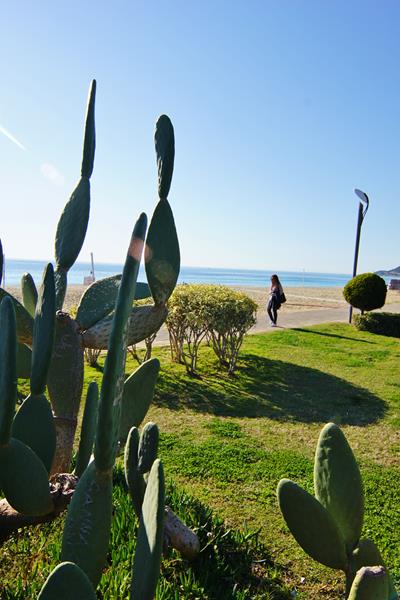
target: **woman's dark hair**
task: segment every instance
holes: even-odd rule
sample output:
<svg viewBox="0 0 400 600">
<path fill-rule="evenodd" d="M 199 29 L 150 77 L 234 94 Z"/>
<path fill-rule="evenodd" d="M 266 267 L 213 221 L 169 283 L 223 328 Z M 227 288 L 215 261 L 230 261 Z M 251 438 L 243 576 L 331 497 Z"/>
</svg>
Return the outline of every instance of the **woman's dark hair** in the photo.
<svg viewBox="0 0 400 600">
<path fill-rule="evenodd" d="M 277 274 L 273 274 L 272 276 L 271 274 L 271 283 L 274 279 L 276 281 L 278 285 L 280 285 L 280 281 L 278 276 Z"/>
</svg>

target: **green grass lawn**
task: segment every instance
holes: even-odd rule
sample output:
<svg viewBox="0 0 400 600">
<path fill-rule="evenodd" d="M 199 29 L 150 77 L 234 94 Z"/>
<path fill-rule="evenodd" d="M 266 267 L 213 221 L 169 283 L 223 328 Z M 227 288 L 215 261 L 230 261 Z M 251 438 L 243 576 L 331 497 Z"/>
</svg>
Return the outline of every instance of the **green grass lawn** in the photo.
<svg viewBox="0 0 400 600">
<path fill-rule="evenodd" d="M 200 354 L 198 378 L 188 377 L 183 366 L 170 363 L 168 348 L 155 349 L 162 366 L 155 399 L 146 419 L 156 421 L 161 429 L 160 453 L 169 485 L 169 499 L 174 509 L 193 527 L 198 527 L 203 550 L 198 561 L 191 568 L 173 553 L 165 558 L 157 598 L 244 598 L 273 599 L 288 598 L 295 589 L 298 598 L 339 598 L 344 586 L 341 573 L 322 567 L 313 561 L 299 548 L 287 529 L 277 507 L 275 492 L 279 478 L 289 477 L 312 492 L 313 455 L 321 426 L 331 420 L 342 426 L 361 468 L 366 494 L 366 515 L 363 535 L 373 538 L 378 545 L 391 571 L 400 587 L 400 340 L 360 332 L 347 325 L 335 324 L 249 336 L 243 346 L 236 376 L 230 378 L 221 370 L 211 349 L 203 345 Z M 36 528 L 9 541 L 3 546 L 0 583 L 3 587 L 1 598 L 25 598 L 39 589 L 45 575 L 58 558 L 62 517 L 58 522 Z M 110 564 L 101 582 L 103 598 L 126 598 L 136 523 L 132 516 L 123 486 L 121 471 L 117 469 L 114 499 L 116 522 L 113 527 L 114 546 L 110 551 Z M 85 382 L 101 378 L 101 369 L 86 368 Z M 128 359 L 127 374 L 137 366 Z"/>
</svg>

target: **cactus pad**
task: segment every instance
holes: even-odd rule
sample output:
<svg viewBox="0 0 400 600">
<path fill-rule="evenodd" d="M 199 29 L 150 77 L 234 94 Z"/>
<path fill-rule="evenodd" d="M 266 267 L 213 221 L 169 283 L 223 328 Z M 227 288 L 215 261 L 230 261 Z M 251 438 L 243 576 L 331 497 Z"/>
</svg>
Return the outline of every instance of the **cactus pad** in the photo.
<svg viewBox="0 0 400 600">
<path fill-rule="evenodd" d="M 92 453 L 96 429 L 98 405 L 98 387 L 96 382 L 91 382 L 88 388 L 84 412 L 81 429 L 79 448 L 76 465 L 74 473 L 79 478 L 81 477 L 89 462 Z"/>
<path fill-rule="evenodd" d="M 97 470 L 94 462 L 91 462 L 80 479 L 69 506 L 65 523 L 62 542 L 61 557 L 62 561 L 71 561 L 77 564 L 87 575 L 95 588 L 98 584 L 106 561 L 108 549 L 111 523 L 112 503 L 112 472 L 102 473 Z"/>
<path fill-rule="evenodd" d="M 156 122 L 154 138 L 158 172 L 158 194 L 160 199 L 166 199 L 168 196 L 172 179 L 174 164 L 175 147 L 174 130 L 171 121 L 167 115 L 161 115 Z"/>
<path fill-rule="evenodd" d="M 146 485 L 143 476 L 139 473 L 137 468 L 138 462 L 139 434 L 137 427 L 132 427 L 128 435 L 124 456 L 124 465 L 125 477 L 128 488 L 136 515 L 140 518 Z"/>
<path fill-rule="evenodd" d="M 23 303 L 24 306 L 31 316 L 34 317 L 38 295 L 37 291 L 36 286 L 32 277 L 29 273 L 24 273 L 21 279 L 21 287 Z"/>
<path fill-rule="evenodd" d="M 55 287 L 53 266 L 49 263 L 45 270 L 36 308 L 33 331 L 33 338 L 32 355 L 30 387 L 33 394 L 43 394 L 46 387 L 46 382 L 49 365 L 53 349 L 55 326 Z"/>
<path fill-rule="evenodd" d="M 144 282 L 137 282 L 136 284 L 135 293 L 135 297 L 134 295 L 135 300 L 140 300 L 151 297 L 151 292 L 150 288 L 148 284 Z"/>
<path fill-rule="evenodd" d="M 155 209 L 150 225 L 146 241 L 145 258 L 145 266 L 147 278 L 155 304 L 165 304 L 170 296 L 176 284 L 178 278 L 180 267 L 180 256 L 179 245 L 172 211 L 167 200 L 160 200 Z"/>
<path fill-rule="evenodd" d="M 47 472 L 42 462 L 30 448 L 12 437 L 8 445 L 0 447 L 0 486 L 9 504 L 17 511 L 27 515 L 45 515 L 53 511 L 53 503 L 51 499 Z"/>
<path fill-rule="evenodd" d="M 142 431 L 140 438 L 138 452 L 138 464 L 137 468 L 140 474 L 144 474 L 150 471 L 153 463 L 157 457 L 159 437 L 159 431 L 157 426 L 154 422 L 150 422 L 145 425 Z"/>
<path fill-rule="evenodd" d="M 163 531 L 165 504 L 164 477 L 162 464 L 158 459 L 154 462 L 149 476 L 143 503 L 133 569 L 133 576 L 131 588 L 131 600 L 150 600 L 154 599 L 159 574 L 163 541 Z"/>
<path fill-rule="evenodd" d="M 142 363 L 125 381 L 122 399 L 120 424 L 119 439 L 122 445 L 125 443 L 130 428 L 134 426 L 137 427 L 141 424 L 148 410 L 154 394 L 154 390 L 160 367 L 159 359 L 151 359 Z"/>
<path fill-rule="evenodd" d="M 364 538 L 359 541 L 357 546 L 350 556 L 349 565 L 349 570 L 347 576 L 348 585 L 349 587 L 359 569 L 363 567 L 371 567 L 377 565 L 381 565 L 386 568 L 385 563 L 378 548 L 372 540 L 368 538 Z M 396 600 L 398 596 L 395 590 L 392 578 L 388 572 L 389 600 Z"/>
<path fill-rule="evenodd" d="M 360 472 L 351 449 L 344 435 L 339 427 L 333 423 L 329 423 L 321 430 L 315 456 L 314 471 L 314 484 L 316 497 L 332 516 L 341 531 L 345 541 L 347 552 L 351 553 L 359 540 L 363 523 L 364 505 L 364 500 L 362 482 Z"/>
<path fill-rule="evenodd" d="M 131 311 L 126 334 L 127 345 L 133 345 L 145 339 L 158 331 L 164 322 L 168 312 L 165 305 L 155 306 L 151 305 L 134 307 Z M 86 347 L 96 349 L 107 349 L 110 339 L 113 316 L 107 316 L 95 325 L 84 332 L 83 337 L 83 342 Z"/>
<path fill-rule="evenodd" d="M 96 85 L 96 80 L 92 80 L 89 91 L 85 125 L 83 153 L 81 172 L 82 177 L 90 178 L 92 174 L 94 161 L 96 140 L 95 139 L 95 107 Z"/>
<path fill-rule="evenodd" d="M 85 291 L 81 298 L 78 306 L 76 318 L 82 330 L 86 330 L 105 317 L 114 309 L 121 280 L 121 274 L 99 280 L 91 284 Z"/>
<path fill-rule="evenodd" d="M 373 566 L 371 567 L 362 567 L 357 573 L 352 586 L 347 600 L 388 600 L 389 598 L 388 578 L 384 567 L 380 566 Z"/>
<path fill-rule="evenodd" d="M 54 456 L 56 444 L 56 435 L 54 421 L 50 404 L 44 395 L 34 396 L 30 395 L 25 400 L 16 414 L 12 426 L 12 436 L 31 448 L 34 452 L 42 461 L 48 473 L 50 472 Z"/>
<path fill-rule="evenodd" d="M 90 581 L 84 572 L 75 564 L 71 562 L 63 562 L 55 567 L 47 579 L 40 592 L 37 600 L 96 600 L 96 594 Z"/>
<path fill-rule="evenodd" d="M 74 263 L 82 247 L 86 233 L 89 218 L 90 206 L 90 183 L 88 177 L 82 177 L 78 183 L 63 211 L 57 227 L 55 246 L 57 269 L 61 268 L 65 271 L 68 271 Z"/>
<path fill-rule="evenodd" d="M 24 344 L 19 344 L 18 342 L 17 347 L 17 374 L 18 378 L 26 379 L 30 379 L 32 353 L 30 348 Z"/>
<path fill-rule="evenodd" d="M 10 294 L 1 288 L 0 289 L 0 303 L 6 296 L 12 300 L 15 312 L 17 332 L 17 338 L 20 343 L 24 343 L 30 345 L 32 344 L 33 326 L 33 319 L 29 313 L 24 307 L 21 303 Z"/>
<path fill-rule="evenodd" d="M 292 534 L 301 547 L 314 559 L 329 567 L 345 570 L 347 566 L 347 561 L 343 537 L 330 514 L 314 497 L 293 482 L 287 479 L 283 479 L 278 483 L 277 494 L 280 508 L 286 522 Z"/>
</svg>

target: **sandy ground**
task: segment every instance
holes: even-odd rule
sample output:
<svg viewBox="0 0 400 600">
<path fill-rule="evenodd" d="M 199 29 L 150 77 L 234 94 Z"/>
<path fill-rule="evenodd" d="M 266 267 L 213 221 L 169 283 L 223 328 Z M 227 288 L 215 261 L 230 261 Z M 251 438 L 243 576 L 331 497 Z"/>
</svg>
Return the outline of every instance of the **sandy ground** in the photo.
<svg viewBox="0 0 400 600">
<path fill-rule="evenodd" d="M 338 287 L 285 287 L 285 294 L 288 301 L 282 306 L 281 311 L 288 312 L 329 308 L 343 308 L 347 304 L 343 297 L 342 288 Z M 264 310 L 268 297 L 268 289 L 259 287 L 247 287 L 243 286 L 234 288 L 243 291 L 256 301 L 260 308 Z M 64 306 L 64 310 L 68 311 L 72 306 L 77 306 L 86 286 L 80 285 L 68 285 L 67 294 Z M 400 302 L 400 290 L 389 290 L 387 294 L 386 305 Z M 21 301 L 21 293 L 19 287 L 10 287 L 5 288 L 17 298 Z"/>
</svg>

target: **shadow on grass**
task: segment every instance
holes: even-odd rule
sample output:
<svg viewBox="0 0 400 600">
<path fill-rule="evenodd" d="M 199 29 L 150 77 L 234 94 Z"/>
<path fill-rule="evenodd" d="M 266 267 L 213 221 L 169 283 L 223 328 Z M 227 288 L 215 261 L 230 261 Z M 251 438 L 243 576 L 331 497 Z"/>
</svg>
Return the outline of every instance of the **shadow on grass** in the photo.
<svg viewBox="0 0 400 600">
<path fill-rule="evenodd" d="M 348 340 L 353 341 L 369 344 L 375 344 L 377 343 L 369 340 L 367 340 L 334 334 L 308 329 L 298 328 L 294 328 L 294 330 L 303 333 L 312 334 L 326 337 L 333 338 Z"/>
<path fill-rule="evenodd" d="M 240 417 L 264 417 L 285 421 L 297 421 L 306 423 L 334 421 L 338 424 L 365 425 L 376 422 L 383 417 L 386 411 L 386 403 L 364 388 L 352 384 L 342 379 L 313 368 L 304 367 L 277 360 L 272 360 L 248 353 L 241 355 L 241 364 L 235 377 L 229 377 L 217 369 L 208 369 L 201 379 L 192 379 L 186 375 L 183 368 L 162 369 L 156 388 L 155 404 L 174 410 L 189 409 L 221 416 Z"/>
</svg>

